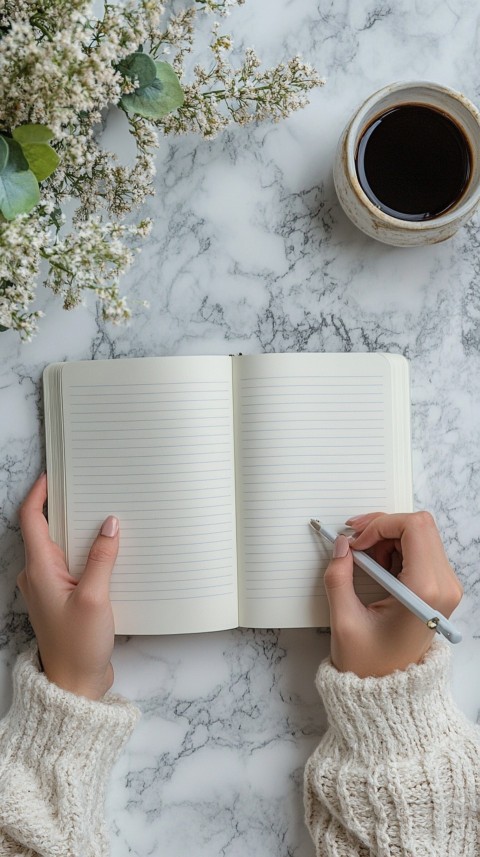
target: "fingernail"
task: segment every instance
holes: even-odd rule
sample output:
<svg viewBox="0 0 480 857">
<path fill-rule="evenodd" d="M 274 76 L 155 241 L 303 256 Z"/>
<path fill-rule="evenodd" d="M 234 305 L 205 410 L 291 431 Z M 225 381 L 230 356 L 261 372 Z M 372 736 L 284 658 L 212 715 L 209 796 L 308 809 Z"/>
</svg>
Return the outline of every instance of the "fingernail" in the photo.
<svg viewBox="0 0 480 857">
<path fill-rule="evenodd" d="M 119 523 L 118 519 L 114 516 L 109 516 L 104 522 L 101 528 L 101 535 L 109 537 L 113 537 L 117 535 L 119 527 Z"/>
<path fill-rule="evenodd" d="M 355 516 L 351 517 L 345 521 L 345 524 L 350 526 L 354 526 L 358 523 L 364 520 L 367 516 L 365 515 L 357 515 L 359 516 Z"/>
<path fill-rule="evenodd" d="M 348 553 L 349 549 L 349 544 L 348 540 L 345 535 L 338 535 L 334 543 L 333 552 L 333 558 L 341 558 L 345 557 Z"/>
</svg>

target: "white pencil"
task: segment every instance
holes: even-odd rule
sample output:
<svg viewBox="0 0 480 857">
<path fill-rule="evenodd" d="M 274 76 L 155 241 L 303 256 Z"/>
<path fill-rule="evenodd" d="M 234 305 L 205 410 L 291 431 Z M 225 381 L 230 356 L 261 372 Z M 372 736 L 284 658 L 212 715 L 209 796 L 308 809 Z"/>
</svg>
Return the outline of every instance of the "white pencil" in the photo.
<svg viewBox="0 0 480 857">
<path fill-rule="evenodd" d="M 428 625 L 430 629 L 442 634 L 452 643 L 457 643 L 461 641 L 462 635 L 452 624 L 448 619 L 425 602 L 411 590 L 364 552 L 352 550 L 353 557 L 356 565 L 362 569 L 416 616 Z M 331 531 L 315 519 L 311 519 L 310 524 L 317 534 L 323 536 L 327 541 L 334 543 L 339 533 Z"/>
</svg>

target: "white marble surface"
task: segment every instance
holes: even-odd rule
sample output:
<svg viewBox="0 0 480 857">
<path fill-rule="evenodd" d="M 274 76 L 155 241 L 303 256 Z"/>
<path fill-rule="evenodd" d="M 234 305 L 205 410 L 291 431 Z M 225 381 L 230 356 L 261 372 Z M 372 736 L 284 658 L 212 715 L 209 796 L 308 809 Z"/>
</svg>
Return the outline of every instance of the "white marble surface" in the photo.
<svg viewBox="0 0 480 857">
<path fill-rule="evenodd" d="M 346 220 L 334 196 L 331 168 L 335 144 L 350 113 L 367 94 L 395 79 L 431 79 L 459 89 L 479 104 L 478 49 L 480 14 L 474 3 L 401 0 L 393 5 L 372 0 L 249 0 L 226 21 L 239 43 L 253 44 L 267 63 L 300 50 L 328 78 L 325 88 L 314 94 L 310 107 L 279 125 L 232 129 L 210 144 L 192 137 L 162 142 L 158 160 L 157 195 L 148 207 L 155 220 L 153 233 L 124 286 L 131 299 L 149 298 L 151 310 L 140 310 L 128 328 L 111 328 L 98 321 L 94 305 L 65 315 L 50 294 L 39 295 L 47 315 L 34 343 L 22 346 L 11 333 L 0 334 L 1 519 L 0 634 L 0 686 L 2 711 L 9 706 L 11 664 L 31 633 L 13 588 L 23 558 L 15 509 L 44 462 L 40 375 L 45 364 L 57 360 L 145 355 L 302 350 L 389 350 L 407 355 L 412 369 L 415 505 L 433 510 L 466 592 L 458 616 L 466 641 L 455 649 L 454 693 L 462 709 L 474 720 L 480 707 L 478 668 L 480 653 L 479 518 L 480 470 L 480 278 L 478 218 L 446 244 L 423 249 L 392 249 L 365 238 Z M 240 631 L 210 635 L 119 640 L 115 653 L 116 688 L 139 703 L 145 715 L 112 777 L 108 807 L 115 857 L 168 853 L 170 857 L 243 857 L 247 855 L 311 857 L 313 851 L 303 826 L 301 786 L 303 763 L 324 728 L 324 714 L 312 688 L 316 664 L 328 651 L 328 637 L 311 631 L 258 632 Z"/>
</svg>

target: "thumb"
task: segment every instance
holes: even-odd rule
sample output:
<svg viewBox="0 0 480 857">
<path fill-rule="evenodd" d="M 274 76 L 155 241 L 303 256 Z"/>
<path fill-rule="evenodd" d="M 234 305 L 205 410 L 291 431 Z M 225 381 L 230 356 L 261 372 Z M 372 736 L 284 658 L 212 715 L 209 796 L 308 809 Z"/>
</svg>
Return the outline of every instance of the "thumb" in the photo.
<svg viewBox="0 0 480 857">
<path fill-rule="evenodd" d="M 324 584 L 329 603 L 332 631 L 341 623 L 345 625 L 347 615 L 357 611 L 359 603 L 353 584 L 353 558 L 348 539 L 343 535 L 339 535 L 335 541 L 332 558 L 325 572 L 324 579 Z"/>
<path fill-rule="evenodd" d="M 109 585 L 112 571 L 117 557 L 119 545 L 119 520 L 113 516 L 109 516 L 104 522 L 99 533 L 91 547 L 84 572 L 78 585 L 83 591 L 87 590 L 99 597 L 109 597 Z"/>
</svg>

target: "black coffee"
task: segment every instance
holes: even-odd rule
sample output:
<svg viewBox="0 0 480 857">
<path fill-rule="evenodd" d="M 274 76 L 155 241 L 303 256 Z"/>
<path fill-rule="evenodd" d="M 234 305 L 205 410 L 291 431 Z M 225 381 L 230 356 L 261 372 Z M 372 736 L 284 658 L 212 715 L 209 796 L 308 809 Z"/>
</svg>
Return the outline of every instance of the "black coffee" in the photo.
<svg viewBox="0 0 480 857">
<path fill-rule="evenodd" d="M 471 173 L 471 156 L 469 144 L 463 133 L 447 115 L 433 108 L 415 104 L 405 104 L 394 108 L 374 119 L 364 132 L 359 141 L 356 158 L 357 175 L 362 188 L 371 201 L 388 215 L 407 221 L 422 221 L 434 218 L 445 212 L 458 201 L 466 189 Z"/>
</svg>

